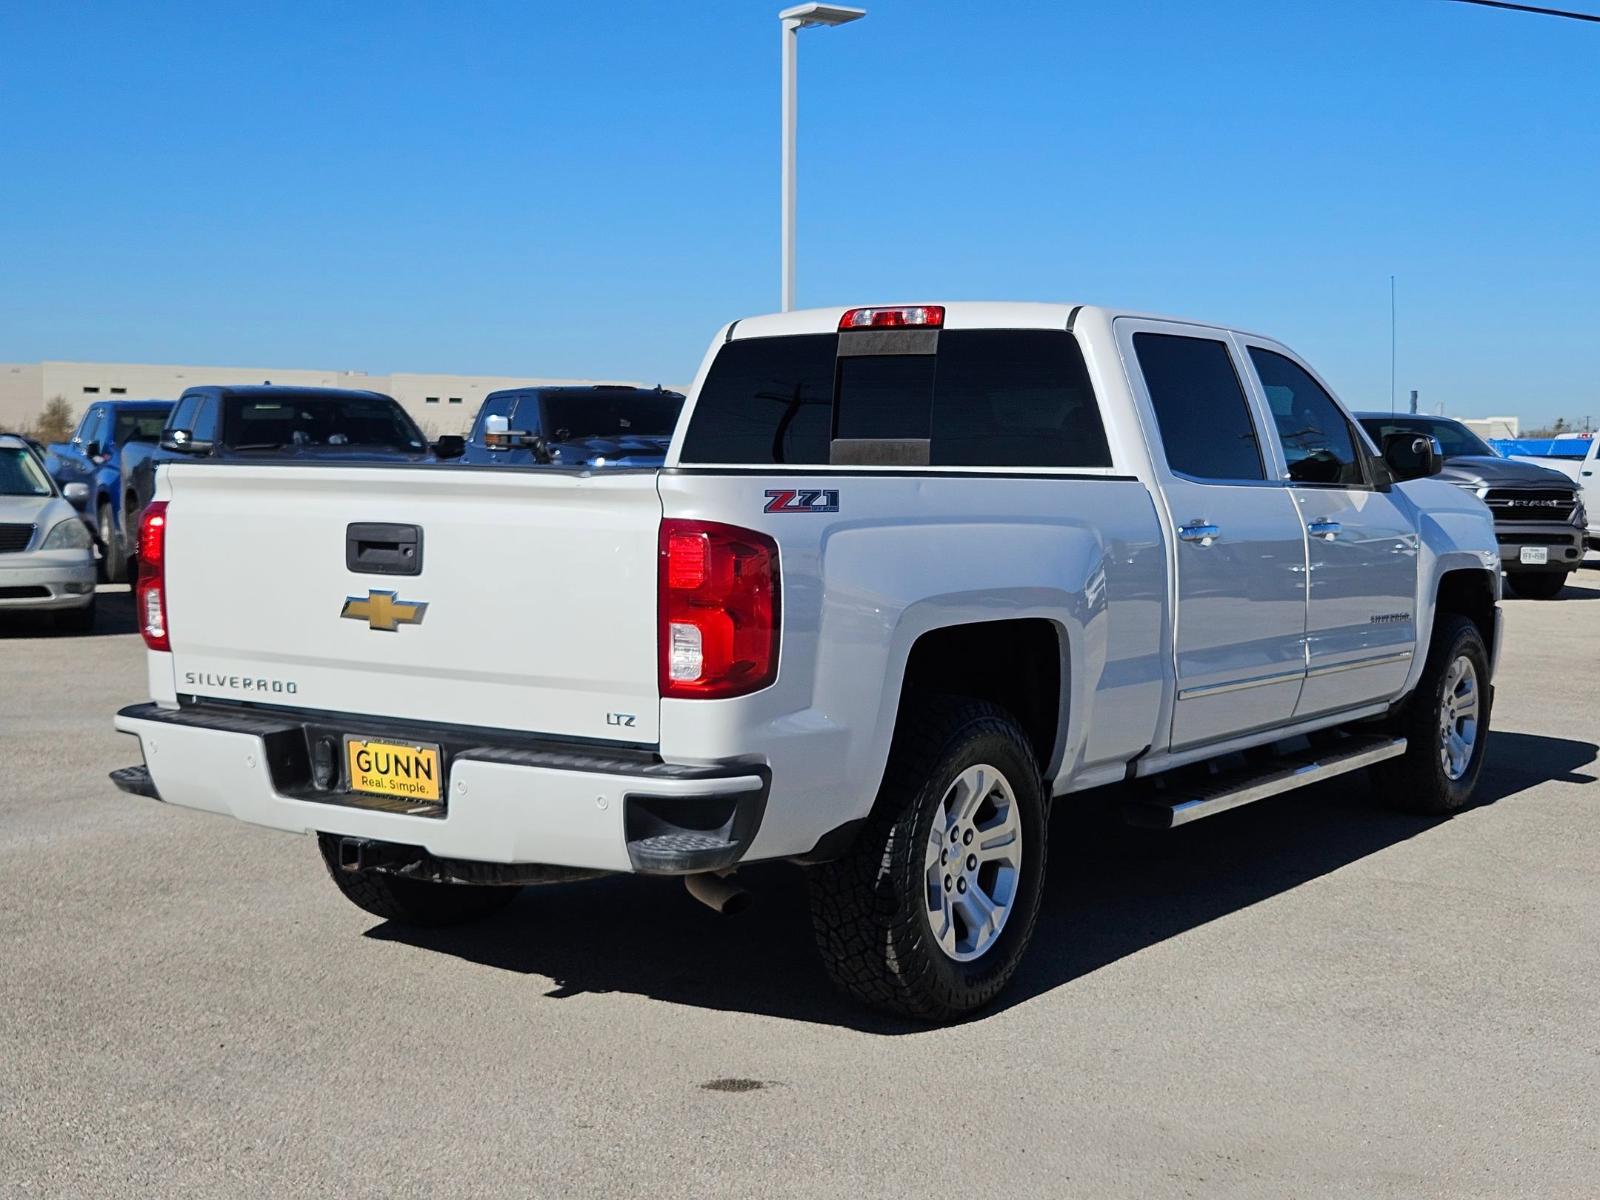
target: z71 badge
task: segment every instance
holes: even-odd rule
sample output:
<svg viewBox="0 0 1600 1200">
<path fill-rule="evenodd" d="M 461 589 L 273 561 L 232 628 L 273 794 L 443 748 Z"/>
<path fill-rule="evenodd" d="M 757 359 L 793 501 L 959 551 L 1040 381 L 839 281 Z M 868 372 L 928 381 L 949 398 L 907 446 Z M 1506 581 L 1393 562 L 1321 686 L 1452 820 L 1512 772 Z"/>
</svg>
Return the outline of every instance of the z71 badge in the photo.
<svg viewBox="0 0 1600 1200">
<path fill-rule="evenodd" d="M 765 491 L 766 503 L 763 511 L 769 514 L 780 513 L 835 513 L 840 511 L 839 491 L 835 489 L 774 489 Z"/>
</svg>

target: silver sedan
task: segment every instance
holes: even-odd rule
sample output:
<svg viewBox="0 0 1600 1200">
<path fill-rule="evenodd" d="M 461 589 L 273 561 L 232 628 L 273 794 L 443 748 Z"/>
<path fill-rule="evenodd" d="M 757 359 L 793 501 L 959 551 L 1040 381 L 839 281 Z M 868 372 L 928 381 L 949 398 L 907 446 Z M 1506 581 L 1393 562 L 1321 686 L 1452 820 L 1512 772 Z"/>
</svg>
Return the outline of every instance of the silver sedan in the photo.
<svg viewBox="0 0 1600 1200">
<path fill-rule="evenodd" d="M 53 481 L 29 446 L 17 436 L 0 435 L 0 613 L 14 609 L 49 610 L 58 627 L 71 632 L 89 632 L 94 624 L 96 570 L 93 537 L 72 505 L 61 497 Z"/>
</svg>

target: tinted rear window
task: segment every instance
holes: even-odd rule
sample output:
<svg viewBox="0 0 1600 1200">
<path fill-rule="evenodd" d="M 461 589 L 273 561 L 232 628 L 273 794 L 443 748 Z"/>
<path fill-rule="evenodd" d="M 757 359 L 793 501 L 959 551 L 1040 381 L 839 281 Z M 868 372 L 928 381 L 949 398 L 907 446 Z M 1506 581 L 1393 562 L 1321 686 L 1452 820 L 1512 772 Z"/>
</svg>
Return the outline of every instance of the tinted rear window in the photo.
<svg viewBox="0 0 1600 1200">
<path fill-rule="evenodd" d="M 687 463 L 827 465 L 830 457 L 831 412 L 837 333 L 731 341 L 721 348 L 702 386 L 680 457 Z"/>
<path fill-rule="evenodd" d="M 232 449 L 277 449 L 287 447 L 344 446 L 378 448 L 414 452 L 427 448 L 420 431 L 394 400 L 363 396 L 283 395 L 269 398 L 227 397 L 223 427 L 227 446 Z"/>
<path fill-rule="evenodd" d="M 890 355 L 839 358 L 835 402 L 835 437 L 842 439 L 926 439 L 930 437 L 931 400 L 935 379 L 935 355 Z"/>
<path fill-rule="evenodd" d="M 542 397 L 543 419 L 537 424 L 545 436 L 560 440 L 591 437 L 671 436 L 683 401 L 680 395 L 642 391 L 630 393 L 614 392 L 547 394 Z M 525 399 L 517 410 L 520 419 L 523 409 L 532 406 Z"/>
<path fill-rule="evenodd" d="M 838 438 L 930 439 L 930 466 L 1109 467 L 1112 461 L 1098 407 L 1079 345 L 1070 333 L 1052 330 L 956 330 L 940 334 L 937 355 L 836 356 L 839 335 L 823 334 L 735 341 L 724 347 L 710 369 L 686 434 L 682 462 L 827 465 L 835 418 Z"/>
</svg>

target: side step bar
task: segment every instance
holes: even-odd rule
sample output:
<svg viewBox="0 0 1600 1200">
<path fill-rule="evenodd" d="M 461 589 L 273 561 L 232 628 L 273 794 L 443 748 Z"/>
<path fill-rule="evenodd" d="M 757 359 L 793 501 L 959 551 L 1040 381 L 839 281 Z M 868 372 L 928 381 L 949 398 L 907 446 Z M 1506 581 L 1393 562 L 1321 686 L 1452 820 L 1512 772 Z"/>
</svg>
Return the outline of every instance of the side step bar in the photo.
<svg viewBox="0 0 1600 1200">
<path fill-rule="evenodd" d="M 1130 803 L 1123 810 L 1129 824 L 1158 829 L 1167 829 L 1344 774 L 1402 755 L 1407 747 L 1406 739 L 1383 736 L 1349 736 L 1333 746 L 1315 747 L 1288 754 L 1265 767 L 1249 766 L 1215 775 L 1198 788 L 1173 788 L 1176 799 L 1169 803 L 1160 795 Z"/>
</svg>

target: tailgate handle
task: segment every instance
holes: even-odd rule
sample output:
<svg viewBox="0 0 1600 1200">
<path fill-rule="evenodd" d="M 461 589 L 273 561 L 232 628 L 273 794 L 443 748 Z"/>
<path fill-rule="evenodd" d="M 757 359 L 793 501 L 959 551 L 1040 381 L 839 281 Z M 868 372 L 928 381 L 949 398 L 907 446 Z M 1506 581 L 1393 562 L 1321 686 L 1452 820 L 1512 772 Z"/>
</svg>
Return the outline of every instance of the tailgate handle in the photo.
<svg viewBox="0 0 1600 1200">
<path fill-rule="evenodd" d="M 352 523 L 347 526 L 346 565 L 351 572 L 369 574 L 414 576 L 421 574 L 423 542 L 421 527 L 414 525 L 383 523 Z"/>
</svg>

